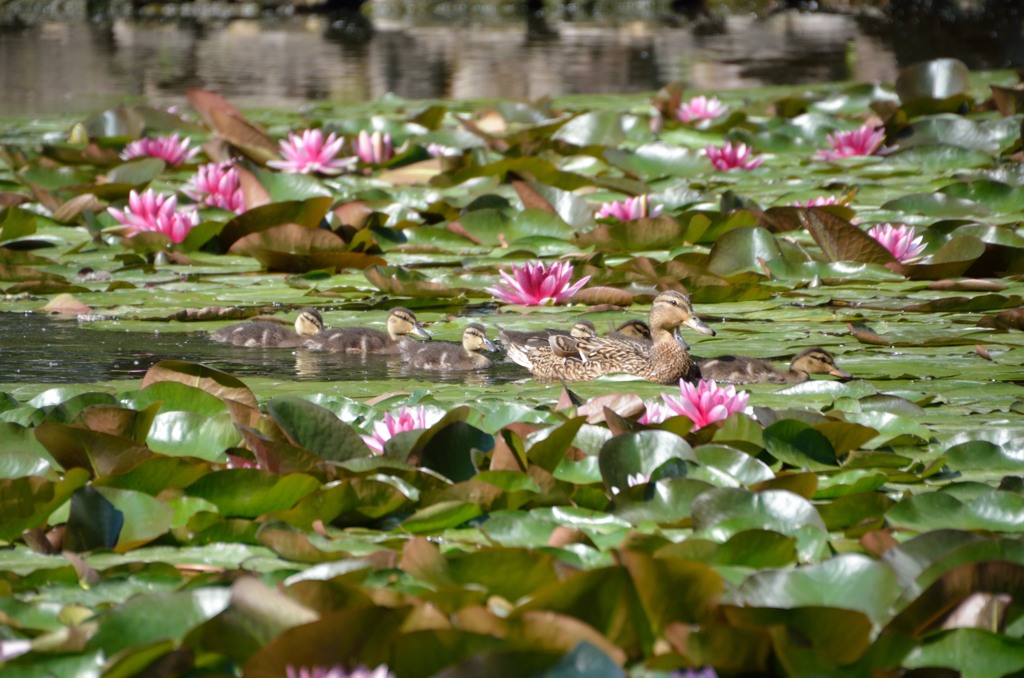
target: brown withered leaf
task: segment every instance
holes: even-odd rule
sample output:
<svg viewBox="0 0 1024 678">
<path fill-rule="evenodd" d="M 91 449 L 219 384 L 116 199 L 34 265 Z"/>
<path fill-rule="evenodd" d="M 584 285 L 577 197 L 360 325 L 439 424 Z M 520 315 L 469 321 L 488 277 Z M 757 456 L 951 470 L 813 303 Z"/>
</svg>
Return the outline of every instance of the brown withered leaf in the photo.
<svg viewBox="0 0 1024 678">
<path fill-rule="evenodd" d="M 363 272 L 367 280 L 383 292 L 398 296 L 421 297 L 452 297 L 462 295 L 462 290 L 428 280 L 420 274 L 414 271 L 410 271 L 397 267 L 383 266 L 383 261 L 378 259 L 376 263 L 365 268 Z"/>
<path fill-rule="evenodd" d="M 201 308 L 187 308 L 179 310 L 168 316 L 157 318 L 159 320 L 171 320 L 181 322 L 198 322 L 214 320 L 243 320 L 254 316 L 261 310 L 257 307 L 225 306 L 208 306 Z"/>
<path fill-rule="evenodd" d="M 346 251 L 346 243 L 331 231 L 292 224 L 284 224 L 246 235 L 235 242 L 228 251 L 249 256 L 257 260 L 269 271 L 278 271 L 296 273 L 314 270 L 362 269 L 374 265 L 381 265 L 385 263 L 380 257 L 360 252 Z"/>
<path fill-rule="evenodd" d="M 1006 285 L 993 280 L 964 278 L 965 279 L 945 279 L 932 282 L 927 285 L 927 289 L 931 290 L 950 291 L 984 291 L 999 292 L 1007 289 Z"/>
<path fill-rule="evenodd" d="M 604 286 L 595 286 L 579 290 L 571 299 L 572 303 L 583 304 L 593 306 L 602 305 L 606 307 L 630 307 L 634 302 L 634 295 L 627 291 L 612 287 Z"/>
<path fill-rule="evenodd" d="M 1009 87 L 1005 87 L 997 85 L 990 85 L 993 101 L 999 113 L 1004 117 L 1008 117 L 1020 113 L 1024 113 L 1024 90 L 1021 86 Z"/>
<path fill-rule="evenodd" d="M 652 102 L 655 108 L 660 112 L 662 116 L 668 119 L 675 119 L 677 109 L 680 107 L 684 91 L 684 85 L 678 81 L 665 84 L 654 96 Z"/>
<path fill-rule="evenodd" d="M 279 145 L 267 134 L 244 119 L 216 109 L 212 113 L 216 131 L 237 149 L 254 161 L 262 165 L 268 161 L 280 158 Z"/>
<path fill-rule="evenodd" d="M 866 233 L 846 220 L 820 208 L 792 208 L 801 222 L 811 235 L 829 260 L 834 262 L 847 261 L 885 265 L 898 263 L 889 251 Z"/>
<path fill-rule="evenodd" d="M 33 194 L 35 201 L 40 203 L 43 207 L 52 212 L 58 209 L 62 202 L 48 190 L 37 184 L 25 181 L 25 184 Z"/>
<path fill-rule="evenodd" d="M 229 248 L 239 239 L 267 229 L 286 224 L 298 225 L 317 231 L 333 200 L 329 197 L 315 197 L 302 201 L 282 201 L 251 208 L 244 213 L 232 218 L 219 233 L 218 238 L 222 245 Z"/>
<path fill-rule="evenodd" d="M 601 224 L 576 238 L 580 246 L 593 246 L 597 251 L 618 252 L 624 251 L 629 252 L 639 251 L 666 250 L 673 248 L 683 241 L 684 229 L 675 219 L 667 216 L 657 216 L 610 224 Z"/>
<path fill-rule="evenodd" d="M 494 111 L 488 116 L 481 116 L 479 123 L 462 116 L 455 116 L 456 120 L 468 131 L 485 141 L 489 147 L 498 152 L 503 153 L 509 149 L 509 143 L 492 135 L 496 133 L 500 134 L 505 132 L 506 124 L 503 118 Z"/>
<path fill-rule="evenodd" d="M 422 185 L 429 184 L 431 179 L 440 174 L 443 170 L 441 158 L 430 158 L 415 163 L 404 165 L 400 167 L 381 171 L 378 176 L 378 180 L 394 185 Z"/>
<path fill-rule="evenodd" d="M 507 175 L 526 209 L 538 209 L 552 213 L 556 213 L 556 209 L 552 206 L 550 202 L 526 182 L 517 176 L 511 172 Z"/>
<path fill-rule="evenodd" d="M 33 201 L 30 197 L 23 194 L 10 192 L 0 192 L 0 208 L 5 208 L 23 204 Z"/>
<path fill-rule="evenodd" d="M 374 210 L 364 202 L 360 201 L 350 201 L 336 206 L 332 211 L 338 219 L 338 223 L 347 226 L 358 229 L 364 227 Z"/>
<path fill-rule="evenodd" d="M 482 244 L 482 241 L 474 235 L 470 233 L 457 221 L 451 221 L 446 224 L 445 228 L 449 231 L 465 238 L 476 245 Z"/>
<path fill-rule="evenodd" d="M 213 116 L 213 111 L 218 110 L 244 119 L 243 113 L 221 95 L 211 91 L 198 88 L 191 88 L 186 91 L 186 98 L 191 106 L 211 129 L 215 128 Z"/>
<path fill-rule="evenodd" d="M 270 204 L 272 200 L 269 192 L 254 174 L 244 167 L 235 165 L 239 178 L 239 185 L 242 190 L 244 199 L 244 203 L 246 210 Z"/>
<path fill-rule="evenodd" d="M 1002 330 L 1024 330 L 1024 307 L 1007 310 L 995 315 L 985 316 L 980 319 L 978 323 L 978 327 L 992 328 Z"/>
<path fill-rule="evenodd" d="M 279 157 L 278 144 L 262 130 L 247 121 L 240 110 L 217 93 L 193 87 L 185 93 L 190 104 L 208 126 L 215 131 L 229 143 L 260 164 Z"/>
<path fill-rule="evenodd" d="M 54 220 L 60 223 L 69 224 L 78 221 L 79 217 L 86 211 L 95 212 L 101 212 L 104 208 L 95 195 L 91 193 L 86 193 L 73 197 L 58 207 L 53 213 Z"/>
<path fill-rule="evenodd" d="M 161 407 L 157 402 L 139 411 L 127 408 L 105 405 L 93 405 L 86 408 L 75 418 L 75 423 L 81 425 L 90 430 L 130 439 L 140 444 L 144 444 L 152 423 Z"/>
<path fill-rule="evenodd" d="M 42 310 L 48 313 L 57 314 L 83 314 L 92 311 L 91 307 L 81 302 L 70 294 L 64 293 L 56 296 L 45 305 Z"/>
<path fill-rule="evenodd" d="M 876 556 L 880 556 L 887 551 L 899 545 L 899 543 L 892 535 L 891 530 L 885 529 L 872 532 L 868 532 L 861 536 L 860 542 L 867 552 Z"/>
<path fill-rule="evenodd" d="M 784 232 L 803 229 L 804 225 L 800 218 L 800 211 L 808 208 L 792 206 L 776 206 L 763 211 L 755 213 L 758 220 L 758 225 L 774 233 Z M 817 208 L 835 215 L 842 219 L 851 220 L 856 214 L 854 210 L 844 205 L 831 205 Z M 849 192 L 843 200 L 851 199 L 856 191 Z"/>
<path fill-rule="evenodd" d="M 556 411 L 581 406 L 583 401 L 578 395 L 568 389 L 563 382 L 561 394 L 555 408 Z"/>
<path fill-rule="evenodd" d="M 892 345 L 892 342 L 878 334 L 868 326 L 861 323 L 848 323 L 847 327 L 850 332 L 856 339 L 862 343 L 873 345 L 888 346 Z"/>
<path fill-rule="evenodd" d="M 502 430 L 501 435 L 495 437 L 495 446 L 491 454 L 489 470 L 494 471 L 504 470 L 513 471 L 525 471 L 526 469 L 519 456 L 508 442 L 507 437 L 512 436 L 512 432 Z"/>
<path fill-rule="evenodd" d="M 232 375 L 200 364 L 174 360 L 166 360 L 154 364 L 145 374 L 142 381 L 142 389 L 153 383 L 167 381 L 183 383 L 204 390 L 218 398 L 234 400 L 253 408 L 259 408 L 258 401 L 252 391 L 243 383 Z"/>
</svg>

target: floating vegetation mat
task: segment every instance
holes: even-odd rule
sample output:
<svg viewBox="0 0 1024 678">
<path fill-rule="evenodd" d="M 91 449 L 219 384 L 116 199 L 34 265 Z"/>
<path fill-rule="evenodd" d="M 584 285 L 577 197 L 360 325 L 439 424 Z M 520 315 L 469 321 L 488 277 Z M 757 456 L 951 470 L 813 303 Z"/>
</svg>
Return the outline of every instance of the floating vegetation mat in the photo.
<svg viewBox="0 0 1024 678">
<path fill-rule="evenodd" d="M 661 385 L 614 374 L 583 382 L 540 382 L 496 352 L 490 368 L 434 372 L 393 356 L 357 356 L 310 349 L 298 335 L 270 348 L 230 347 L 258 359 L 241 375 L 172 353 L 109 381 L 0 377 L 0 664 L 4 676 L 398 676 L 509 676 L 914 675 L 926 669 L 990 677 L 1024 672 L 1024 302 L 1023 90 L 1009 73 L 970 73 L 956 60 L 912 66 L 892 85 L 838 85 L 696 95 L 673 86 L 649 97 L 577 97 L 540 102 L 380 101 L 342 110 L 318 103 L 300 111 L 242 111 L 210 91 L 189 91 L 178 111 L 118 107 L 84 120 L 0 121 L 0 282 L 5 312 L 75 317 L 82 345 L 119 333 L 188 333 L 193 350 L 206 333 L 262 314 L 291 323 L 300 309 L 316 309 L 327 329 L 358 326 L 382 331 L 392 308 L 405 307 L 436 340 L 457 341 L 472 322 L 491 334 L 569 327 L 588 319 L 600 335 L 646 314 L 658 292 L 683 291 L 714 336 L 681 330 L 693 356 L 772 359 L 786 383 Z M 823 377 L 785 371 L 790 358 L 813 346 L 828 351 L 838 370 Z M 0 353 L 38 348 L 73 375 L 76 363 L 41 332 L 24 332 Z"/>
</svg>

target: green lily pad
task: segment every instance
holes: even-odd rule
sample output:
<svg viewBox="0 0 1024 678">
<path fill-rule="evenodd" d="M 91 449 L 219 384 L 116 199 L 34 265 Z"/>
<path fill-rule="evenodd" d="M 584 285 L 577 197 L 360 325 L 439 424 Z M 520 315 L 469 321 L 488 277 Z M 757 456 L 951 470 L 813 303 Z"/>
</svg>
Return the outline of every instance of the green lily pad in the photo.
<svg viewBox="0 0 1024 678">
<path fill-rule="evenodd" d="M 256 517 L 268 512 L 289 509 L 301 499 L 315 490 L 320 483 L 309 475 L 297 474 L 279 476 L 255 469 L 235 469 L 215 472 L 205 475 L 186 489 L 188 495 L 206 500 L 216 505 L 223 516 Z"/>
</svg>

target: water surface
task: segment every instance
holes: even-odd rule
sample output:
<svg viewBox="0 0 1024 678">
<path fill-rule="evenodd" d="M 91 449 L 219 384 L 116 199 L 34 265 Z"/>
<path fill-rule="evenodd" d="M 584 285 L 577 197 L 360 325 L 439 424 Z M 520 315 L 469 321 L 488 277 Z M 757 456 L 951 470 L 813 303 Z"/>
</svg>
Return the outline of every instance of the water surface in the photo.
<svg viewBox="0 0 1024 678">
<path fill-rule="evenodd" d="M 663 16 L 627 21 L 510 17 L 488 23 L 432 22 L 326 15 L 198 21 L 193 19 L 92 22 L 56 21 L 19 28 L 0 28 L 0 116 L 90 112 L 129 99 L 161 105 L 183 105 L 183 92 L 190 87 L 214 88 L 242 106 L 294 107 L 312 101 L 360 102 L 392 94 L 408 99 L 503 97 L 525 99 L 580 93 L 628 93 L 653 91 L 673 80 L 703 90 L 848 80 L 891 83 L 902 66 L 934 57 L 958 57 L 974 69 L 1024 66 L 1021 18 L 947 21 L 929 20 L 928 13 L 901 23 L 878 17 L 788 11 L 770 16 Z"/>
<path fill-rule="evenodd" d="M 270 349 L 237 347 L 210 341 L 206 331 L 182 332 L 100 330 L 73 318 L 32 314 L 0 313 L 0 385 L 25 383 L 74 384 L 140 379 L 151 366 L 163 360 L 181 360 L 198 363 L 228 372 L 244 381 L 248 377 L 270 377 L 293 381 L 345 381 L 358 382 L 408 380 L 432 383 L 490 385 L 510 382 L 529 375 L 515 364 L 501 363 L 488 370 L 468 373 L 434 374 L 412 370 L 396 356 L 354 356 L 309 351 L 304 349 Z"/>
</svg>

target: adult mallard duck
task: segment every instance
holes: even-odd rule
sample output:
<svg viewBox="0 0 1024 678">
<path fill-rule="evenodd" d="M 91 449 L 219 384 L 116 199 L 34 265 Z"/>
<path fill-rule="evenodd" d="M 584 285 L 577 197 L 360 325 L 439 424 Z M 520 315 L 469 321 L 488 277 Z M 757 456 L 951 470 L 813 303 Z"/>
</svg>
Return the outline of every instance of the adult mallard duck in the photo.
<svg viewBox="0 0 1024 678">
<path fill-rule="evenodd" d="M 568 332 L 558 329 L 548 328 L 536 331 L 514 331 L 499 327 L 498 339 L 505 344 L 515 343 L 520 345 L 541 346 L 549 343 L 552 337 L 565 337 L 575 339 L 587 338 L 597 336 L 597 329 L 590 320 L 582 319 L 575 322 Z"/>
<path fill-rule="evenodd" d="M 270 320 L 251 320 L 221 328 L 210 333 L 210 339 L 217 342 L 246 347 L 269 347 L 288 348 L 300 346 L 305 337 L 316 335 L 323 330 L 323 321 L 319 312 L 313 308 L 302 308 L 294 323 L 294 330 L 282 323 Z"/>
<path fill-rule="evenodd" d="M 403 343 L 410 341 L 409 336 L 415 336 L 428 341 L 432 337 L 418 322 L 413 311 L 403 307 L 395 307 L 389 314 L 386 321 L 386 332 L 366 327 L 346 327 L 330 329 L 305 339 L 303 346 L 314 351 L 337 352 L 355 354 L 396 354 Z"/>
<path fill-rule="evenodd" d="M 675 333 L 678 328 L 684 325 L 704 334 L 715 335 L 714 331 L 696 316 L 688 296 L 677 291 L 667 291 L 659 294 L 653 301 L 649 316 L 652 343 L 612 337 L 599 337 L 580 339 L 576 344 L 578 354 L 574 357 L 555 354 L 550 345 L 535 347 L 510 344 L 507 353 L 513 361 L 528 368 L 536 378 L 586 381 L 609 373 L 628 373 L 657 383 L 670 384 L 677 383 L 680 379 L 694 380 L 701 376 L 684 343 L 677 340 Z"/>
<path fill-rule="evenodd" d="M 733 384 L 768 383 L 800 383 L 808 380 L 811 374 L 828 374 L 846 381 L 853 376 L 836 366 L 834 358 L 829 352 L 819 347 L 812 347 L 793 357 L 787 370 L 780 369 L 767 360 L 743 356 L 728 355 L 700 360 L 698 365 L 703 378 Z"/>
<path fill-rule="evenodd" d="M 474 323 L 467 326 L 463 333 L 461 342 L 434 341 L 422 344 L 413 342 L 403 343 L 400 348 L 403 359 L 412 368 L 431 371 L 464 371 L 488 368 L 493 364 L 491 359 L 478 352 L 482 350 L 493 352 L 497 350 L 493 343 L 487 338 L 485 329 L 482 325 Z"/>
</svg>

